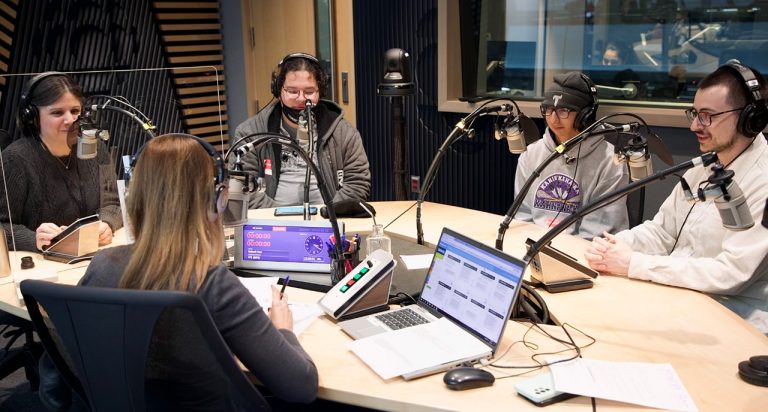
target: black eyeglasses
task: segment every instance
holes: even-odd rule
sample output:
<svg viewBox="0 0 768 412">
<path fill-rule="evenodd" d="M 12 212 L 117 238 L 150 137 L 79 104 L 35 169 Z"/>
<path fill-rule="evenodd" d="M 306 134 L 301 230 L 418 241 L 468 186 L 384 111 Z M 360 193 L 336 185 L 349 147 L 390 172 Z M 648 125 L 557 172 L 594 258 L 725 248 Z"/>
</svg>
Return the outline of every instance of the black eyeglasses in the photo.
<svg viewBox="0 0 768 412">
<path fill-rule="evenodd" d="M 744 108 L 745 107 L 738 108 L 720 112 L 716 113 L 700 112 L 693 108 L 685 110 L 686 116 L 691 123 L 694 119 L 698 119 L 699 122 L 702 126 L 707 127 L 711 125 L 712 119 L 714 117 L 720 115 L 743 110 Z"/>
<path fill-rule="evenodd" d="M 561 119 L 566 119 L 573 110 L 563 107 L 559 108 L 555 108 L 551 106 L 540 105 L 540 110 L 543 117 L 548 117 L 554 113 Z"/>
</svg>

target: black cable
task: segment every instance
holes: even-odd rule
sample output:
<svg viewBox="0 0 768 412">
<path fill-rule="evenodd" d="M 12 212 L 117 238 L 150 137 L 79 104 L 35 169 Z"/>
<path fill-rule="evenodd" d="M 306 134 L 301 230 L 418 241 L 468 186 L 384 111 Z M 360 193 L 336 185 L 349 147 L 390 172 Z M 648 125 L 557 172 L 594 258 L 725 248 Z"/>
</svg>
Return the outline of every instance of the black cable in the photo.
<svg viewBox="0 0 768 412">
<path fill-rule="evenodd" d="M 570 193 L 576 181 L 579 166 L 580 162 L 580 151 L 582 147 L 583 140 L 578 144 L 577 151 L 575 161 L 576 163 L 572 179 L 568 188 L 567 193 Z M 549 222 L 548 228 L 551 228 L 552 226 L 564 209 L 566 203 L 565 199 L 561 199 L 561 205 L 555 217 Z M 567 165 L 567 159 L 566 162 Z"/>
</svg>

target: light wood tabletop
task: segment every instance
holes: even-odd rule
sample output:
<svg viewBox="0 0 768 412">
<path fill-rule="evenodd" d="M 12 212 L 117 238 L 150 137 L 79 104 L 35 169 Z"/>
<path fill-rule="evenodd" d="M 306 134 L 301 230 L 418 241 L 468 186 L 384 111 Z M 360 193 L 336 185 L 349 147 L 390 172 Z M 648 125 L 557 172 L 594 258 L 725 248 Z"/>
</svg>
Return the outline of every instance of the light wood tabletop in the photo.
<svg viewBox="0 0 768 412">
<path fill-rule="evenodd" d="M 612 276 L 598 276 L 592 289 L 553 294 L 541 291 L 555 320 L 575 327 L 595 338 L 597 342 L 581 352 L 585 358 L 614 361 L 661 363 L 672 364 L 700 411 L 764 411 L 768 406 L 768 389 L 747 384 L 738 377 L 737 363 L 754 355 L 768 355 L 768 338 L 746 322 L 706 295 L 698 292 Z M 330 318 L 323 316 L 300 335 L 299 339 L 318 366 L 320 374 L 320 398 L 384 410 L 417 411 L 539 410 L 516 394 L 515 383 L 548 370 L 544 369 L 524 376 L 498 379 L 493 386 L 458 392 L 447 389 L 440 374 L 408 381 L 399 378 L 383 380 L 345 347 L 351 340 Z M 426 244 L 435 245 L 442 229 L 446 227 L 493 246 L 502 216 L 437 203 L 424 203 L 422 214 Z M 376 221 L 387 226 L 386 234 L 411 241 L 416 238 L 415 210 L 414 201 L 372 202 L 377 211 Z M 546 230 L 526 223 L 514 221 L 507 232 L 504 247 L 506 252 L 518 257 L 524 254 L 526 237 L 538 239 Z M 70 266 L 44 260 L 35 254 L 36 273 L 57 272 L 60 282 L 74 284 L 83 275 L 86 263 Z M 0 278 L 0 310 L 28 317 L 12 282 Z M 519 343 L 515 343 L 506 355 L 493 361 L 506 365 L 531 365 L 530 356 L 536 352 Z M 583 262 L 583 251 L 588 242 L 571 236 L 561 234 L 552 244 Z M 531 325 L 510 321 L 500 347 L 502 351 L 514 342 L 520 341 Z M 548 339 L 534 329 L 528 332 L 526 339 L 539 345 L 539 352 L 564 349 L 562 345 Z M 591 410 L 590 399 L 578 397 L 556 404 L 551 410 Z M 596 408 L 601 411 L 650 410 L 639 406 L 598 399 Z M 367 233 L 371 231 L 372 219 L 344 219 L 347 233 Z M 289 287 L 287 292 L 290 300 L 316 302 L 323 294 Z M 249 212 L 249 217 L 272 217 L 272 210 L 258 210 Z M 518 371 L 490 369 L 499 378 Z M 564 336 L 559 328 L 549 325 L 549 330 Z M 581 345 L 587 340 L 577 334 L 573 336 Z M 16 264 L 13 277 L 20 272 Z"/>
</svg>

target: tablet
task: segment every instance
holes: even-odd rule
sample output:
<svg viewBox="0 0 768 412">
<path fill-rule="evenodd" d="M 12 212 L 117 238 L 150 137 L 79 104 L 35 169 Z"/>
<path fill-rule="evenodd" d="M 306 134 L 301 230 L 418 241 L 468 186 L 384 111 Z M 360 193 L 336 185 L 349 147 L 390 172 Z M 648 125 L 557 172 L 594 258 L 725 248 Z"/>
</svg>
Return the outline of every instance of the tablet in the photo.
<svg viewBox="0 0 768 412">
<path fill-rule="evenodd" d="M 312 221 L 268 219 L 250 219 L 235 229 L 235 255 L 234 268 L 329 273 L 331 260 L 328 253 L 328 246 L 333 230 L 329 221 Z M 344 233 L 343 222 L 339 222 L 340 233 Z"/>
</svg>

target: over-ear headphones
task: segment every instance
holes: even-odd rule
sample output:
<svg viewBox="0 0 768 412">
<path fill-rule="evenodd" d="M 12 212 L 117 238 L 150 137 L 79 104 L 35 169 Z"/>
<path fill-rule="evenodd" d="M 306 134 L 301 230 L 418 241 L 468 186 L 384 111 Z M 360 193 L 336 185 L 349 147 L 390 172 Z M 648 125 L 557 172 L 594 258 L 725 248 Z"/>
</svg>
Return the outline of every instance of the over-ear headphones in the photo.
<svg viewBox="0 0 768 412">
<path fill-rule="evenodd" d="M 748 67 L 736 62 L 730 62 L 724 66 L 732 69 L 732 71 L 736 72 L 745 85 L 748 102 L 745 107 L 741 112 L 737 124 L 737 131 L 748 138 L 752 138 L 762 131 L 768 124 L 768 108 L 765 100 L 760 91 L 762 86 L 757 79 L 754 72 Z"/>
<path fill-rule="evenodd" d="M 216 221 L 218 217 L 227 207 L 229 198 L 228 191 L 228 172 L 222 156 L 211 144 L 200 138 L 191 134 L 179 133 L 172 133 L 165 135 L 156 137 L 151 139 L 140 148 L 133 157 L 131 163 L 131 169 L 134 168 L 147 143 L 160 137 L 172 135 L 175 136 L 181 136 L 193 139 L 198 142 L 213 160 L 214 164 L 214 179 L 213 202 L 211 210 L 209 210 L 208 217 L 211 222 Z"/>
<path fill-rule="evenodd" d="M 738 364 L 738 368 L 739 376 L 745 381 L 751 384 L 768 387 L 768 356 L 751 356 L 748 361 L 743 361 Z"/>
<path fill-rule="evenodd" d="M 68 79 L 73 83 L 70 76 L 63 73 L 50 71 L 38 74 L 28 81 L 22 91 L 18 111 L 17 123 L 23 135 L 31 137 L 36 137 L 40 134 L 39 113 L 37 106 L 31 103 L 30 98 L 34 94 L 35 90 L 43 80 L 52 77 L 63 77 Z"/>
<path fill-rule="evenodd" d="M 317 75 L 316 77 L 322 77 L 314 79 L 317 81 L 319 90 L 324 94 L 327 81 L 327 76 L 324 69 L 319 61 L 315 56 L 305 53 L 291 53 L 286 56 L 279 62 L 276 70 L 272 72 L 270 88 L 271 92 L 274 97 L 279 99 L 286 74 L 286 63 L 291 60 L 299 59 L 303 59 L 315 66 Z"/>
<path fill-rule="evenodd" d="M 590 125 L 595 122 L 599 104 L 597 94 L 597 89 L 593 81 L 589 77 L 582 73 L 579 74 L 586 84 L 592 101 L 590 105 L 583 108 L 578 112 L 574 121 L 574 128 L 579 131 L 583 131 L 585 127 Z"/>
</svg>

